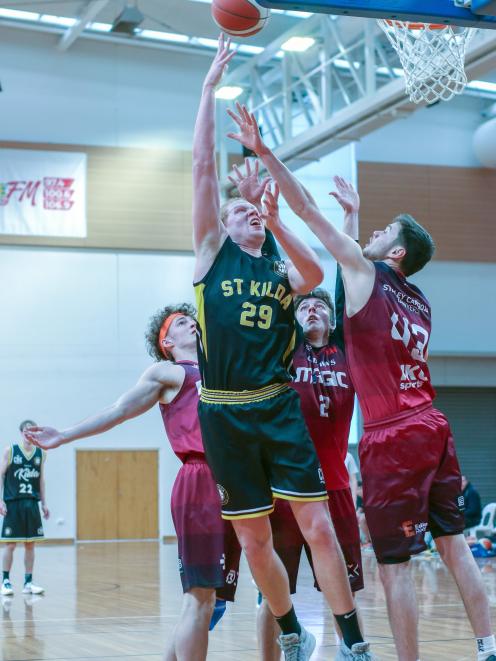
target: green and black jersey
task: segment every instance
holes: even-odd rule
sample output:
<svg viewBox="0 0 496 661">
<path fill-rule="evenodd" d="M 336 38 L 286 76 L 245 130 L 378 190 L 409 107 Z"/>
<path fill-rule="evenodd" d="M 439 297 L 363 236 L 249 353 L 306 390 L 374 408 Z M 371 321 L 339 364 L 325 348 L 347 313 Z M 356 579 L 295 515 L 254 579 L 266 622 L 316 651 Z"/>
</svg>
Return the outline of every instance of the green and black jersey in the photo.
<svg viewBox="0 0 496 661">
<path fill-rule="evenodd" d="M 266 256 L 255 257 L 247 253 L 227 237 L 207 275 L 195 285 L 199 330 L 199 361 L 203 386 L 208 389 L 224 391 L 256 390 L 272 384 L 284 384 L 291 380 L 289 372 L 296 342 L 296 327 L 294 313 L 293 298 L 284 261 Z"/>
<path fill-rule="evenodd" d="M 3 500 L 7 501 L 28 498 L 40 500 L 40 486 L 41 470 L 44 459 L 44 452 L 39 448 L 33 447 L 30 454 L 25 453 L 22 447 L 18 444 L 14 444 L 10 447 L 9 458 L 9 464 L 5 475 Z"/>
</svg>

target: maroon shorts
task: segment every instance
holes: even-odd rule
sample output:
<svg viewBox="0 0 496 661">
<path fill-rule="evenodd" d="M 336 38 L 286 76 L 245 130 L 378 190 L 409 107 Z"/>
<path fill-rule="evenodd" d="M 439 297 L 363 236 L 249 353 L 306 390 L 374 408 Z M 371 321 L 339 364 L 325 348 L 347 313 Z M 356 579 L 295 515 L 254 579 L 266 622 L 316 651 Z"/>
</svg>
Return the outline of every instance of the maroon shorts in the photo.
<svg viewBox="0 0 496 661">
<path fill-rule="evenodd" d="M 329 507 L 337 538 L 342 550 L 347 567 L 351 590 L 356 592 L 364 588 L 359 531 L 356 513 L 350 489 L 345 489 L 334 491 L 329 491 Z M 297 524 L 288 501 L 276 499 L 274 512 L 270 516 L 275 550 L 280 557 L 288 573 L 291 593 L 295 594 L 301 554 L 304 548 L 313 571 L 310 551 Z M 318 585 L 315 579 L 315 587 L 319 589 Z"/>
<path fill-rule="evenodd" d="M 365 425 L 365 432 L 359 445 L 360 462 L 363 485 L 363 505 L 366 519 L 375 553 L 380 563 L 395 563 L 407 561 L 411 555 L 419 553 L 426 549 L 424 535 L 428 529 L 434 537 L 463 533 L 464 528 L 463 501 L 460 470 L 448 421 L 441 412 L 429 406 L 409 415 Z"/>
<path fill-rule="evenodd" d="M 171 510 L 178 541 L 178 550 L 179 570 L 184 592 L 197 588 L 216 588 L 218 598 L 233 601 L 237 583 L 241 550 L 231 523 L 221 518 L 221 503 L 218 490 L 209 468 L 205 461 L 196 459 L 188 461 L 181 468 L 174 483 L 171 500 Z"/>
</svg>

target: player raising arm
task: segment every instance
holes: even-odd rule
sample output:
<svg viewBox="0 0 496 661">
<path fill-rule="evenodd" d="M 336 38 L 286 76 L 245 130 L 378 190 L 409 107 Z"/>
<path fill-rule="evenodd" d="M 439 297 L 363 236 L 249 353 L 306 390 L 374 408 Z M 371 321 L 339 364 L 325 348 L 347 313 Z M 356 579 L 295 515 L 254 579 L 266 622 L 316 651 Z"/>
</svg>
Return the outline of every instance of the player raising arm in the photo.
<svg viewBox="0 0 496 661">
<path fill-rule="evenodd" d="M 479 570 L 463 537 L 464 522 L 460 471 L 448 422 L 432 405 L 434 394 L 426 361 L 431 327 L 431 306 L 421 291 L 405 278 L 420 270 L 433 257 L 434 245 L 429 233 L 408 214 L 399 215 L 383 229 L 374 232 L 363 251 L 352 239 L 335 228 L 320 211 L 314 199 L 262 141 L 255 117 L 238 104 L 236 113 L 228 111 L 240 130 L 230 136 L 257 153 L 294 212 L 302 218 L 341 265 L 346 297 L 344 324 L 347 362 L 364 418 L 364 434 L 359 447 L 363 484 L 364 510 L 386 595 L 389 617 L 400 661 L 415 661 L 419 658 L 417 627 L 418 616 L 414 585 L 409 566 L 410 556 L 425 550 L 425 532 L 430 529 L 440 553 L 456 581 L 477 640 L 478 661 L 496 661 L 496 646 L 491 627 L 488 602 Z M 336 185 L 339 189 L 344 183 L 336 178 Z"/>
<path fill-rule="evenodd" d="M 351 658 L 369 659 L 368 644 L 363 641 L 355 612 L 344 561 L 331 524 L 324 481 L 315 450 L 302 417 L 298 395 L 287 386 L 291 379 L 289 371 L 296 342 L 296 330 L 293 299 L 295 294 L 306 294 L 320 283 L 324 274 L 315 253 L 291 232 L 278 216 L 278 187 L 265 186 L 263 209 L 244 198 L 230 200 L 221 209 L 215 160 L 214 125 L 215 87 L 231 57 L 228 44 L 221 36 L 217 54 L 205 79 L 195 128 L 193 151 L 193 228 L 196 259 L 195 280 L 199 327 L 199 355 L 202 378 L 202 389 L 198 411 L 207 458 L 222 495 L 222 516 L 232 521 L 254 577 L 281 629 L 280 643 L 287 660 L 303 661 L 309 658 L 315 646 L 315 638 L 298 623 L 291 601 L 287 573 L 273 548 L 269 515 L 273 508 L 273 498 L 289 500 L 297 522 L 311 549 L 320 586 L 340 624 Z M 266 227 L 270 229 L 290 258 L 285 262 L 266 248 Z"/>
</svg>

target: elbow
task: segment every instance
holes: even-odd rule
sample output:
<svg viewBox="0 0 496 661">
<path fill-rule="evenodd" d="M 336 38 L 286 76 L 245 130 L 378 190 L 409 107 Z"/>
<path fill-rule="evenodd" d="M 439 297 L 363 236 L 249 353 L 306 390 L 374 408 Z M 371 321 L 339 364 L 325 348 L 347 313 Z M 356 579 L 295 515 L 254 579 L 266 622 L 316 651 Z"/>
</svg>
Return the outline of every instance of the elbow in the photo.
<svg viewBox="0 0 496 661">
<path fill-rule="evenodd" d="M 214 159 L 209 157 L 209 154 L 204 153 L 200 154 L 193 155 L 193 165 L 192 163 L 193 176 L 198 177 L 198 178 L 204 176 L 212 171 L 212 167 L 215 163 Z"/>
<path fill-rule="evenodd" d="M 324 278 L 324 272 L 322 266 L 317 262 L 309 275 L 308 283 L 309 285 L 309 291 L 313 290 L 321 284 Z"/>
</svg>

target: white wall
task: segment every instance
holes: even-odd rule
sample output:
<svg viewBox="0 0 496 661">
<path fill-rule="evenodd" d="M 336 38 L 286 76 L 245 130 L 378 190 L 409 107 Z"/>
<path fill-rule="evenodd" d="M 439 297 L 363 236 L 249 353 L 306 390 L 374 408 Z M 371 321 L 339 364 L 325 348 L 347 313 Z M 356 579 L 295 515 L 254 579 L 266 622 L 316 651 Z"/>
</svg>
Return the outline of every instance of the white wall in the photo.
<svg viewBox="0 0 496 661">
<path fill-rule="evenodd" d="M 356 146 L 357 160 L 364 161 L 466 167 L 480 167 L 472 146 L 473 135 L 477 127 L 485 121 L 481 114 L 482 110 L 487 106 L 487 100 L 463 97 L 455 97 L 451 102 L 441 102 L 434 106 L 419 109 L 411 114 L 401 117 L 361 139 Z"/>
<path fill-rule="evenodd" d="M 0 28 L 0 75 L 3 91 L 0 95 L 0 139 L 95 145 L 191 149 L 191 138 L 202 81 L 211 59 L 201 55 L 182 55 L 155 49 L 130 47 L 81 39 L 64 53 L 56 49 L 58 36 L 14 29 Z"/>
<path fill-rule="evenodd" d="M 88 251 L 2 248 L 0 252 L 0 308 L 3 314 L 0 329 L 0 396 L 2 414 L 0 420 L 0 442 L 5 445 L 18 439 L 17 426 L 22 419 L 31 418 L 39 423 L 64 428 L 112 403 L 119 395 L 134 384 L 142 372 L 152 361 L 146 353 L 143 336 L 148 319 L 157 309 L 168 303 L 192 301 L 192 275 L 193 259 L 191 255 L 164 255 Z M 170 491 L 179 463 L 173 454 L 166 438 L 159 410 L 155 408 L 143 416 L 98 437 L 83 440 L 50 453 L 47 462 L 47 497 L 52 516 L 44 528 L 48 537 L 75 537 L 75 448 L 157 448 L 160 452 L 160 535 L 173 534 L 169 503 Z"/>
</svg>

